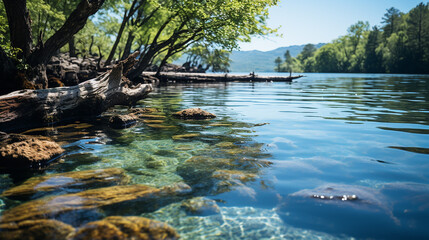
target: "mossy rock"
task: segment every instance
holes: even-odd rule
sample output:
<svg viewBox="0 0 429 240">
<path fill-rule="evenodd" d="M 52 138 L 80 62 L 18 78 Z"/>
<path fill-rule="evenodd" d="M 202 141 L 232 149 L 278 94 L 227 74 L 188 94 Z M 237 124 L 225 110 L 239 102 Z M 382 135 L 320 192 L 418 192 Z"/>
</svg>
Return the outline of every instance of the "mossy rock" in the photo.
<svg viewBox="0 0 429 240">
<path fill-rule="evenodd" d="M 5 240 L 13 240 L 36 239 L 51 240 L 64 239 L 68 239 L 73 234 L 75 230 L 72 226 L 56 220 L 48 219 L 39 219 L 35 220 L 28 220 L 15 223 L 0 224 L 0 239 Z"/>
<path fill-rule="evenodd" d="M 175 135 L 171 137 L 173 138 L 171 139 L 176 140 L 186 139 L 193 138 L 201 136 L 201 134 L 199 133 L 190 133 L 188 134 Z"/>
<path fill-rule="evenodd" d="M 62 173 L 45 175 L 46 176 L 32 177 L 20 185 L 9 189 L 3 192 L 0 196 L 11 198 L 26 198 L 37 194 L 39 197 L 59 190 L 63 191 L 66 188 L 74 188 L 87 189 L 93 187 L 104 187 L 114 185 L 125 184 L 129 182 L 129 178 L 122 169 L 114 168 L 107 169 L 103 169 L 80 171 Z"/>
<path fill-rule="evenodd" d="M 200 108 L 190 108 L 188 109 L 182 110 L 177 112 L 173 114 L 173 118 L 174 117 L 181 119 L 191 119 L 195 120 L 210 119 L 214 118 L 217 116 L 215 114 L 205 111 Z"/>
<path fill-rule="evenodd" d="M 33 168 L 39 168 L 43 165 L 48 164 L 50 160 L 62 154 L 65 150 L 59 145 L 57 143 L 46 137 L 39 137 L 16 134 L 9 134 L 7 138 L 0 143 L 0 166 L 15 168 L 28 168 L 29 166 Z"/>
<path fill-rule="evenodd" d="M 175 229 L 164 223 L 146 218 L 133 216 L 127 217 L 115 216 L 111 216 L 102 220 L 88 223 L 80 228 L 75 235 L 73 239 L 76 240 L 110 239 L 127 240 L 125 239 L 148 240 L 170 240 L 179 239 L 179 235 Z"/>
<path fill-rule="evenodd" d="M 4 211 L 0 217 L 0 224 L 4 224 L 15 223 L 27 220 L 32 220 L 54 218 L 59 218 L 63 215 L 68 214 L 76 214 L 78 211 L 80 216 L 85 211 L 94 211 L 103 207 L 115 205 L 122 203 L 147 201 L 152 198 L 160 192 L 159 189 L 143 185 L 130 185 L 126 186 L 117 186 L 88 190 L 77 193 L 54 196 L 47 197 L 27 202 L 8 210 Z"/>
<path fill-rule="evenodd" d="M 206 216 L 212 215 L 220 213 L 220 211 L 219 207 L 216 202 L 216 201 L 202 197 L 196 197 L 182 202 L 181 207 L 183 209 L 189 214 L 191 215 Z"/>
</svg>

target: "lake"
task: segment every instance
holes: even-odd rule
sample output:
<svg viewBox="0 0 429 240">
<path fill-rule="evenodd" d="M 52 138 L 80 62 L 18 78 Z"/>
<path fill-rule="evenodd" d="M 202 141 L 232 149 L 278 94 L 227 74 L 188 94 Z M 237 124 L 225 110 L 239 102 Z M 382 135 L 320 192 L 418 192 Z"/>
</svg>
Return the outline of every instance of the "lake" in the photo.
<svg viewBox="0 0 429 240">
<path fill-rule="evenodd" d="M 112 215 L 141 216 L 165 222 L 176 229 L 183 239 L 429 239 L 429 76 L 421 75 L 354 74 L 305 74 L 305 77 L 290 83 L 236 83 L 177 85 L 159 87 L 145 99 L 138 102 L 137 107 L 155 109 L 153 113 L 144 115 L 135 127 L 121 130 L 110 129 L 103 118 L 87 122 L 74 122 L 66 125 L 32 130 L 26 133 L 48 135 L 63 145 L 67 153 L 62 159 L 45 170 L 23 176 L 22 173 L 0 173 L 0 192 L 19 185 L 28 177 L 79 171 L 114 168 L 123 169 L 128 178 L 127 185 L 142 184 L 158 189 L 175 186 L 175 194 L 162 194 L 143 203 L 107 204 L 89 210 L 85 208 L 56 213 L 51 217 L 76 227 Z M 34 202 L 40 197 L 79 193 L 99 186 L 74 186 L 73 188 L 63 187 L 51 193 L 35 193 L 23 199 L 0 198 L 0 215 L 21 204 Z M 171 117 L 172 113 L 189 107 L 199 107 L 217 115 L 216 119 L 200 121 L 178 120 Z M 130 113 L 129 108 L 116 107 L 105 115 Z M 50 208 L 46 201 L 42 207 Z M 198 206 L 196 211 L 188 205 Z"/>
</svg>

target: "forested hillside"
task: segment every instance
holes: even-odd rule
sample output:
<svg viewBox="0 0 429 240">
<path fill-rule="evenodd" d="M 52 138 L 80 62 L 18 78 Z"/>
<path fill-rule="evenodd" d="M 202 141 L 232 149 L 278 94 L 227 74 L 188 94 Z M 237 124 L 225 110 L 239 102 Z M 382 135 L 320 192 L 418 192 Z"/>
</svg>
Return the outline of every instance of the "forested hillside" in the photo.
<svg viewBox="0 0 429 240">
<path fill-rule="evenodd" d="M 279 56 L 275 61 L 276 66 L 274 70 L 286 72 L 292 71 L 297 72 L 331 72 L 354 73 L 429 73 L 429 4 L 421 3 L 407 13 L 403 13 L 393 7 L 387 10 L 382 18 L 381 26 L 375 26 L 371 27 L 368 22 L 361 21 L 349 27 L 346 35 L 338 38 L 322 47 L 318 51 L 314 46 L 308 45 L 295 59 L 290 52 L 286 51 L 282 57 Z"/>
</svg>

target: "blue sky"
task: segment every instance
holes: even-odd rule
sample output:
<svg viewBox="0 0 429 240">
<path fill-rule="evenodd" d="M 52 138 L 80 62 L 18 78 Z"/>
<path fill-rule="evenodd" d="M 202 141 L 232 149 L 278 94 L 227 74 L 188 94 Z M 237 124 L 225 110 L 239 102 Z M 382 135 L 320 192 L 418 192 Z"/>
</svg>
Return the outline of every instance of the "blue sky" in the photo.
<svg viewBox="0 0 429 240">
<path fill-rule="evenodd" d="M 329 42 L 342 35 L 345 35 L 349 26 L 360 20 L 367 21 L 373 26 L 380 25 L 382 17 L 388 8 L 394 7 L 403 12 L 407 12 L 411 9 L 419 4 L 423 0 L 281 0 L 279 5 L 270 9 L 270 18 L 268 21 L 268 25 L 273 28 L 280 27 L 278 32 L 283 37 L 269 36 L 262 38 L 253 38 L 251 43 L 244 43 L 240 44 L 241 50 L 257 50 L 266 51 L 285 46 L 306 44 L 307 43 L 324 43 Z"/>
</svg>

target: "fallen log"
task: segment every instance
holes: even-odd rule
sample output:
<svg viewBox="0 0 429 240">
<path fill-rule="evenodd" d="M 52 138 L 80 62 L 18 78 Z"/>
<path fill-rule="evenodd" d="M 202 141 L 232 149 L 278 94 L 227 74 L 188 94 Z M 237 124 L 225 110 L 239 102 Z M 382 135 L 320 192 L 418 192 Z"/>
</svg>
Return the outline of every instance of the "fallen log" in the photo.
<svg viewBox="0 0 429 240">
<path fill-rule="evenodd" d="M 0 131 L 6 132 L 17 129 L 22 129 L 40 126 L 61 121 L 77 119 L 87 117 L 96 116 L 114 105 L 127 105 L 132 104 L 145 97 L 153 89 L 151 84 L 139 84 L 135 85 L 123 76 L 134 63 L 138 51 L 125 60 L 120 62 L 111 70 L 94 79 L 87 81 L 75 86 L 54 88 L 38 90 L 19 90 L 0 97 Z"/>
<path fill-rule="evenodd" d="M 196 73 L 170 72 L 162 72 L 156 77 L 162 82 L 166 82 L 170 81 L 179 82 L 290 82 L 296 79 L 303 77 L 303 75 L 293 76 L 262 76 L 256 75 L 252 73 L 248 75 L 228 74 L 218 74 Z M 143 75 L 146 76 L 155 76 L 155 73 L 149 72 L 144 72 Z"/>
</svg>

